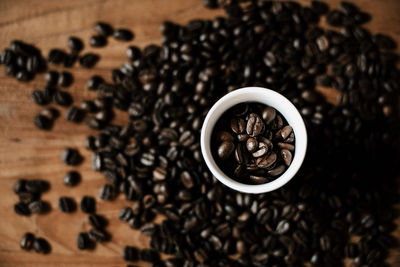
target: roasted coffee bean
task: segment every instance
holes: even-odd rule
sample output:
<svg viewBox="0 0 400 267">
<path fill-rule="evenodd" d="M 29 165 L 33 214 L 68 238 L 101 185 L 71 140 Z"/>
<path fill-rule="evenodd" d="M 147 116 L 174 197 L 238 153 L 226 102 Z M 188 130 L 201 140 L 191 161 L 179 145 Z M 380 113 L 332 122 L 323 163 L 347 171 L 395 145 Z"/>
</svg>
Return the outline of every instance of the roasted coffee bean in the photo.
<svg viewBox="0 0 400 267">
<path fill-rule="evenodd" d="M 59 77 L 59 73 L 56 71 L 48 71 L 47 73 L 46 71 L 45 77 L 44 75 L 45 80 L 49 86 L 53 86 L 57 85 Z"/>
<path fill-rule="evenodd" d="M 253 113 L 251 113 L 247 122 L 246 130 L 248 135 L 253 136 L 257 136 L 260 134 L 264 127 L 264 125 L 261 119 L 257 114 Z"/>
<path fill-rule="evenodd" d="M 43 92 L 43 91 L 38 90 L 34 90 L 33 92 L 32 90 L 31 97 L 32 101 L 36 103 L 34 104 L 40 105 L 44 105 L 48 104 L 48 100 Z"/>
<path fill-rule="evenodd" d="M 90 38 L 89 42 L 92 47 L 103 47 L 107 45 L 107 41 L 106 37 L 105 37 L 102 35 L 95 35 Z"/>
<path fill-rule="evenodd" d="M 232 120 L 231 118 L 231 129 L 234 133 L 239 134 L 244 132 L 246 128 L 246 122 L 242 119 L 238 118 L 240 119 L 233 118 Z"/>
<path fill-rule="evenodd" d="M 160 256 L 158 252 L 156 250 L 150 249 L 143 249 L 139 251 L 139 258 L 141 261 L 152 262 L 157 262 L 160 260 Z"/>
<path fill-rule="evenodd" d="M 91 226 L 96 229 L 103 229 L 108 224 L 107 220 L 103 217 L 99 215 L 95 214 L 90 214 L 88 218 L 88 221 Z"/>
<path fill-rule="evenodd" d="M 218 157 L 223 160 L 224 160 L 228 159 L 234 150 L 235 148 L 233 143 L 225 141 L 218 147 Z"/>
<path fill-rule="evenodd" d="M 113 200 L 115 197 L 115 190 L 113 186 L 109 184 L 106 184 L 102 186 L 99 191 L 99 197 L 104 200 Z"/>
<path fill-rule="evenodd" d="M 264 157 L 261 157 L 257 159 L 256 163 L 259 168 L 261 168 L 266 169 L 271 167 L 277 160 L 277 154 L 275 152 L 271 152 L 270 154 Z"/>
<path fill-rule="evenodd" d="M 38 128 L 42 130 L 50 130 L 52 128 L 53 122 L 53 121 L 45 116 L 39 114 L 34 117 L 34 125 Z"/>
<path fill-rule="evenodd" d="M 41 69 L 41 62 L 39 56 L 35 55 L 36 56 L 32 56 L 28 57 L 28 58 L 26 62 L 26 69 L 29 73 L 33 73 L 34 74 L 40 71 Z"/>
<path fill-rule="evenodd" d="M 69 121 L 77 123 L 81 122 L 83 120 L 84 114 L 83 110 L 80 109 L 76 107 L 72 107 L 68 109 L 66 115 L 66 119 Z"/>
<path fill-rule="evenodd" d="M 283 173 L 286 169 L 287 168 L 283 165 L 279 165 L 281 166 L 278 166 L 273 169 L 268 171 L 268 174 L 272 176 L 277 176 Z"/>
<path fill-rule="evenodd" d="M 246 143 L 246 147 L 248 151 L 252 153 L 252 152 L 256 152 L 255 151 L 258 147 L 258 143 L 256 139 L 254 138 L 250 138 L 248 139 L 247 139 Z"/>
<path fill-rule="evenodd" d="M 47 254 L 51 252 L 51 247 L 49 243 L 43 238 L 35 238 L 35 239 L 32 244 L 33 249 L 38 253 L 45 254 Z"/>
<path fill-rule="evenodd" d="M 81 201 L 81 210 L 85 213 L 94 213 L 96 209 L 96 202 L 94 198 L 89 196 L 84 196 Z"/>
<path fill-rule="evenodd" d="M 122 256 L 125 261 L 132 261 L 130 262 L 138 261 L 139 259 L 139 250 L 137 248 L 130 246 L 125 246 L 123 251 L 123 255 Z"/>
<path fill-rule="evenodd" d="M 64 178 L 63 182 L 64 182 L 65 185 L 70 186 L 76 186 L 81 180 L 81 176 L 78 172 L 74 171 L 69 171 Z"/>
<path fill-rule="evenodd" d="M 97 75 L 92 76 L 88 81 L 87 84 L 88 89 L 91 90 L 96 90 L 98 89 L 100 84 L 104 83 L 104 79 L 101 77 Z"/>
<path fill-rule="evenodd" d="M 275 119 L 276 115 L 276 110 L 274 108 L 270 107 L 266 107 L 263 111 L 262 113 L 262 117 L 267 125 L 268 124 L 269 124 Z"/>
<path fill-rule="evenodd" d="M 81 163 L 83 159 L 78 150 L 70 148 L 67 148 L 62 151 L 61 158 L 64 163 L 68 165 L 74 166 L 79 164 Z"/>
<path fill-rule="evenodd" d="M 57 89 L 54 93 L 53 97 L 53 101 L 58 105 L 63 106 L 70 106 L 73 101 L 72 96 L 67 92 L 62 91 L 58 90 Z"/>
<path fill-rule="evenodd" d="M 280 135 L 283 140 L 287 139 L 292 132 L 292 127 L 288 125 L 289 126 L 285 126 L 280 132 Z"/>
<path fill-rule="evenodd" d="M 114 31 L 111 25 L 107 23 L 103 22 L 97 22 L 94 26 L 94 30 L 101 35 L 106 36 L 112 35 Z"/>
<path fill-rule="evenodd" d="M 109 240 L 110 238 L 109 234 L 105 231 L 101 229 L 91 229 L 89 232 L 89 236 L 90 240 L 94 241 L 95 242 L 105 242 Z"/>
<path fill-rule="evenodd" d="M 133 39 L 134 35 L 130 30 L 126 29 L 118 29 L 114 31 L 113 36 L 116 40 L 125 41 L 131 41 Z"/>
<path fill-rule="evenodd" d="M 48 182 L 43 180 L 28 180 L 27 182 L 26 180 L 24 186 L 26 191 L 33 193 L 40 193 L 44 192 L 48 190 L 50 186 Z"/>
<path fill-rule="evenodd" d="M 83 50 L 84 46 L 84 45 L 81 39 L 77 37 L 72 36 L 68 38 L 67 44 L 68 46 L 73 53 L 78 53 Z"/>
<path fill-rule="evenodd" d="M 292 160 L 292 154 L 289 150 L 285 149 L 282 149 L 280 153 L 281 153 L 282 159 L 283 159 L 286 166 L 289 166 L 291 164 Z"/>
<path fill-rule="evenodd" d="M 58 118 L 60 114 L 58 110 L 54 108 L 49 107 L 51 108 L 46 108 L 42 110 L 41 109 L 40 115 L 47 117 L 50 120 L 54 120 Z"/>
<path fill-rule="evenodd" d="M 76 209 L 76 205 L 75 201 L 71 198 L 67 197 L 60 197 L 58 202 L 58 206 L 60 210 L 60 211 L 68 213 L 74 212 Z"/>
<path fill-rule="evenodd" d="M 87 53 L 83 55 L 82 55 L 79 60 L 80 65 L 85 68 L 93 68 L 97 63 L 100 59 L 99 55 L 92 53 Z"/>
<path fill-rule="evenodd" d="M 229 132 L 225 131 L 220 131 L 218 132 L 217 132 L 216 136 L 216 140 L 221 143 L 225 141 L 232 142 L 234 141 L 234 138 Z"/>
<path fill-rule="evenodd" d="M 35 240 L 35 236 L 31 233 L 27 232 L 28 233 L 25 233 L 20 242 L 20 247 L 25 250 L 30 250 L 32 248 L 34 240 Z"/>
<path fill-rule="evenodd" d="M 0 58 L 0 64 L 10 65 L 16 60 L 16 56 L 14 52 L 13 51 L 9 49 L 6 49 L 1 53 Z"/>
<path fill-rule="evenodd" d="M 141 56 L 141 51 L 138 47 L 134 46 L 129 46 L 126 51 L 126 54 L 129 59 L 133 61 L 139 59 Z"/>
<path fill-rule="evenodd" d="M 71 73 L 67 71 L 62 71 L 64 72 L 61 72 L 58 78 L 58 85 L 63 86 L 61 87 L 66 87 L 70 86 L 73 82 L 73 77 Z"/>
<path fill-rule="evenodd" d="M 18 203 L 14 205 L 14 209 L 15 213 L 19 214 L 17 215 L 29 216 L 31 213 L 27 205 L 21 202 Z"/>
<path fill-rule="evenodd" d="M 47 203 L 43 201 L 39 200 L 37 200 L 30 203 L 29 203 L 28 207 L 31 213 L 39 213 L 37 214 L 46 213 L 48 210 L 49 212 L 49 207 Z"/>
<path fill-rule="evenodd" d="M 28 204 L 35 200 L 37 197 L 37 195 L 33 193 L 29 192 L 22 192 L 18 194 L 19 198 L 19 200 L 21 203 Z"/>
<path fill-rule="evenodd" d="M 268 179 L 266 177 L 260 176 L 250 175 L 249 177 L 251 182 L 255 184 L 262 184 L 268 182 Z"/>
<path fill-rule="evenodd" d="M 27 181 L 23 179 L 18 180 L 14 185 L 13 188 L 15 194 L 19 194 L 26 191 L 26 183 Z"/>
<path fill-rule="evenodd" d="M 65 68 L 70 68 L 74 65 L 78 58 L 78 55 L 74 52 L 71 53 L 66 55 L 65 60 L 64 58 L 64 62 L 63 64 Z"/>
<path fill-rule="evenodd" d="M 27 82 L 33 79 L 32 74 L 31 74 L 28 72 L 24 70 L 21 70 L 16 73 L 16 77 L 18 81 Z"/>
<path fill-rule="evenodd" d="M 57 49 L 52 49 L 51 51 L 50 49 L 47 59 L 47 61 L 54 64 L 60 64 L 65 61 L 64 60 L 67 54 L 63 50 Z"/>
<path fill-rule="evenodd" d="M 78 249 L 83 250 L 91 249 L 95 246 L 94 245 L 89 237 L 89 234 L 87 233 L 82 233 L 84 232 L 80 233 L 79 234 L 77 238 L 77 245 Z"/>
</svg>

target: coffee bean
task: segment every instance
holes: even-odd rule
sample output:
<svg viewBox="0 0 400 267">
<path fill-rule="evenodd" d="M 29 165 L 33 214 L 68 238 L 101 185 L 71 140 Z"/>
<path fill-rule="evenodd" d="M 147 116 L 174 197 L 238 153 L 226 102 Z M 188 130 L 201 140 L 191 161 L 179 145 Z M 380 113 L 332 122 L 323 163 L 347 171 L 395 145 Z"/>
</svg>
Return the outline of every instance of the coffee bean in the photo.
<svg viewBox="0 0 400 267">
<path fill-rule="evenodd" d="M 85 213 L 94 213 L 96 209 L 95 205 L 96 205 L 95 199 L 92 197 L 88 196 L 84 196 L 81 201 L 81 210 Z"/>
<path fill-rule="evenodd" d="M 55 64 L 59 64 L 63 62 L 67 54 L 62 50 L 58 49 L 51 49 L 49 52 L 47 59 L 48 62 Z"/>
<path fill-rule="evenodd" d="M 34 125 L 38 128 L 42 130 L 48 130 L 52 128 L 53 123 L 54 122 L 45 116 L 39 114 L 34 117 Z"/>
<path fill-rule="evenodd" d="M 105 242 L 109 240 L 110 238 L 109 234 L 105 231 L 100 229 L 91 229 L 89 232 L 89 236 L 90 240 L 94 241 L 95 242 Z"/>
<path fill-rule="evenodd" d="M 89 237 L 88 233 L 79 233 L 79 234 L 77 238 L 77 245 L 78 249 L 83 250 L 91 249 L 95 246 L 94 245 Z"/>
<path fill-rule="evenodd" d="M 68 46 L 72 52 L 77 54 L 78 53 L 83 50 L 84 46 L 84 45 L 81 39 L 77 37 L 72 36 L 68 38 L 67 44 Z"/>
<path fill-rule="evenodd" d="M 93 76 L 88 80 L 87 85 L 88 89 L 91 90 L 96 90 L 100 87 L 98 86 L 104 82 L 104 79 L 102 77 L 95 75 Z"/>
<path fill-rule="evenodd" d="M 285 149 L 282 149 L 281 152 L 282 159 L 283 159 L 286 166 L 290 166 L 290 165 L 292 161 L 292 154 L 289 150 Z"/>
<path fill-rule="evenodd" d="M 30 192 L 22 192 L 18 194 L 19 200 L 21 203 L 28 204 L 35 200 L 37 197 L 37 195 Z"/>
<path fill-rule="evenodd" d="M 81 181 L 81 177 L 79 173 L 75 171 L 71 171 L 67 173 L 63 181 L 65 185 L 70 186 L 75 186 Z"/>
<path fill-rule="evenodd" d="M 135 46 L 129 46 L 126 51 L 126 54 L 129 59 L 133 61 L 139 59 L 141 56 L 141 52 L 139 48 Z"/>
<path fill-rule="evenodd" d="M 268 171 L 268 174 L 272 176 L 277 176 L 283 173 L 286 169 L 287 168 L 283 165 L 280 165 L 278 166 L 273 169 Z"/>
<path fill-rule="evenodd" d="M 60 197 L 58 202 L 58 206 L 60 210 L 60 211 L 68 213 L 74 212 L 76 210 L 76 206 L 75 202 L 72 198 L 66 197 Z"/>
<path fill-rule="evenodd" d="M 44 202 L 40 200 L 35 200 L 37 201 L 30 202 L 28 206 L 30 213 L 37 213 L 39 214 L 47 212 L 49 209 L 48 205 Z"/>
<path fill-rule="evenodd" d="M 33 193 L 40 193 L 44 192 L 48 190 L 50 186 L 48 182 L 43 180 L 28 180 L 27 182 L 26 180 L 24 186 L 26 191 Z"/>
<path fill-rule="evenodd" d="M 67 148 L 62 151 L 61 159 L 65 164 L 73 166 L 78 165 L 82 162 L 83 158 L 82 157 L 79 153 L 78 150 L 70 148 Z"/>
<path fill-rule="evenodd" d="M 130 30 L 126 29 L 116 29 L 118 30 L 114 31 L 113 35 L 116 40 L 125 41 L 130 41 L 132 40 L 134 36 L 132 32 Z"/>
<path fill-rule="evenodd" d="M 275 152 L 271 152 L 270 154 L 264 157 L 262 156 L 257 159 L 256 163 L 259 168 L 267 169 L 271 167 L 277 160 L 277 155 Z"/>
<path fill-rule="evenodd" d="M 104 186 L 100 188 L 99 193 L 99 197 L 104 200 L 111 200 L 115 198 L 115 190 L 113 186 L 109 184 L 102 185 Z"/>
<path fill-rule="evenodd" d="M 60 91 L 61 90 L 56 90 L 54 93 L 53 97 L 53 101 L 58 105 L 63 106 L 67 106 L 71 105 L 72 101 L 73 101 L 72 97 L 68 92 Z"/>
<path fill-rule="evenodd" d="M 26 191 L 26 187 L 25 186 L 27 181 L 23 179 L 18 180 L 14 185 L 13 188 L 15 194 L 19 194 Z"/>
<path fill-rule="evenodd" d="M 79 60 L 80 65 L 85 68 L 93 68 L 97 63 L 100 59 L 100 58 L 97 54 L 91 53 L 87 53 L 83 55 L 82 55 Z"/>
<path fill-rule="evenodd" d="M 246 122 L 242 119 L 238 119 L 235 118 L 231 119 L 231 130 L 235 133 L 239 134 L 244 132 L 246 128 Z"/>
<path fill-rule="evenodd" d="M 77 123 L 81 122 L 83 120 L 84 114 L 83 110 L 80 109 L 76 107 L 73 107 L 69 108 L 66 114 L 66 119 L 69 121 Z"/>
<path fill-rule="evenodd" d="M 40 105 L 44 105 L 48 104 L 48 100 L 45 96 L 43 92 L 39 90 L 34 90 L 33 92 L 32 90 L 31 97 L 32 101 L 36 103 L 34 104 Z"/>
<path fill-rule="evenodd" d="M 54 108 L 53 108 L 49 107 L 51 108 L 46 108 L 40 111 L 40 115 L 44 116 L 50 120 L 54 120 L 58 118 L 60 114 L 58 110 Z"/>
<path fill-rule="evenodd" d="M 261 119 L 257 114 L 253 113 L 251 113 L 247 122 L 246 131 L 250 136 L 258 136 L 262 131 L 264 127 L 264 125 Z"/>
<path fill-rule="evenodd" d="M 252 152 L 256 152 L 255 151 L 258 147 L 258 143 L 256 139 L 254 138 L 250 138 L 248 139 L 247 139 L 246 143 L 246 147 L 248 151 L 252 153 Z"/>
<path fill-rule="evenodd" d="M 73 77 L 71 73 L 67 71 L 64 71 L 60 73 L 58 80 L 58 85 L 62 86 L 63 87 L 69 87 L 73 82 Z"/>
<path fill-rule="evenodd" d="M 233 143 L 225 141 L 218 147 L 218 157 L 223 160 L 224 160 L 228 159 L 234 150 L 235 148 Z"/>
<path fill-rule="evenodd" d="M 103 22 L 97 22 L 94 26 L 94 30 L 101 35 L 106 36 L 112 35 L 114 31 L 111 25 L 107 23 Z"/>
<path fill-rule="evenodd" d="M 92 47 L 103 47 L 107 45 L 107 41 L 106 37 L 105 37 L 102 35 L 95 35 L 90 38 L 89 42 Z"/>
<path fill-rule="evenodd" d="M 266 107 L 263 111 L 262 113 L 262 117 L 264 120 L 266 124 L 270 124 L 276 117 L 276 110 L 274 108 L 270 107 Z"/>
<path fill-rule="evenodd" d="M 255 184 L 263 184 L 269 181 L 268 180 L 266 177 L 251 175 L 249 177 L 251 182 L 253 182 Z"/>
<path fill-rule="evenodd" d="M 123 256 L 122 256 L 125 261 L 132 261 L 130 262 L 138 261 L 139 259 L 139 250 L 137 248 L 130 246 L 125 246 L 123 252 Z"/>
<path fill-rule="evenodd" d="M 30 73 L 24 70 L 21 70 L 16 73 L 16 77 L 18 81 L 27 82 L 33 79 L 32 75 Z"/>
<path fill-rule="evenodd" d="M 19 215 L 25 216 L 29 216 L 31 214 L 30 210 L 29 210 L 27 205 L 21 202 L 18 203 L 14 205 L 14 209 L 15 213 L 17 213 Z"/>
<path fill-rule="evenodd" d="M 160 258 L 160 257 L 159 253 L 155 250 L 149 249 L 143 249 L 139 251 L 139 258 L 141 261 L 150 262 L 158 262 Z"/>
<path fill-rule="evenodd" d="M 32 245 L 33 249 L 38 253 L 45 254 L 47 254 L 51 252 L 51 247 L 49 243 L 43 238 L 37 238 L 33 241 Z"/>
<path fill-rule="evenodd" d="M 28 233 L 25 233 L 20 242 L 20 247 L 25 250 L 29 250 L 28 251 L 32 248 L 33 244 L 33 243 L 35 239 L 34 235 L 32 233 L 26 232 Z"/>
<path fill-rule="evenodd" d="M 46 72 L 45 76 L 44 76 L 45 78 L 46 83 L 47 81 L 47 85 L 51 86 L 55 86 L 58 82 L 59 77 L 59 73 L 56 71 L 49 71 L 47 72 Z"/>
<path fill-rule="evenodd" d="M 13 51 L 9 49 L 6 49 L 1 53 L 0 58 L 0 64 L 11 65 L 16 59 L 16 57 Z"/>
</svg>

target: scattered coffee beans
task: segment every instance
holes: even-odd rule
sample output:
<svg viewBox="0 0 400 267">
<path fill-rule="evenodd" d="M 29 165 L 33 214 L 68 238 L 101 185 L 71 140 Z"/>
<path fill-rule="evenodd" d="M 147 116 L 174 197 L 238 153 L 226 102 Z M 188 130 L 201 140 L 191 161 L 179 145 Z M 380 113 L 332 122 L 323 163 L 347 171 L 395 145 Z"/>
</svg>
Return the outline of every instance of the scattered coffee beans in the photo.
<svg viewBox="0 0 400 267">
<path fill-rule="evenodd" d="M 28 232 L 29 233 L 25 233 L 20 242 L 20 247 L 25 250 L 30 250 L 32 248 L 35 238 L 33 234 Z"/>
<path fill-rule="evenodd" d="M 33 248 L 37 253 L 46 254 L 50 253 L 51 249 L 51 247 L 49 243 L 43 238 L 35 238 L 32 245 Z"/>
<path fill-rule="evenodd" d="M 64 178 L 63 182 L 64 182 L 65 185 L 70 186 L 72 187 L 77 185 L 81 180 L 81 176 L 78 172 L 74 171 L 69 171 Z"/>
<path fill-rule="evenodd" d="M 60 210 L 60 211 L 68 213 L 74 212 L 76 210 L 76 206 L 75 202 L 72 198 L 66 197 L 60 197 L 58 202 L 58 206 Z"/>
<path fill-rule="evenodd" d="M 81 155 L 79 154 L 78 150 L 70 148 L 67 148 L 62 151 L 62 153 L 61 158 L 64 163 L 68 165 L 77 165 L 81 163 L 83 159 Z"/>
<path fill-rule="evenodd" d="M 117 29 L 113 34 L 113 35 L 116 40 L 125 41 L 130 41 L 132 40 L 134 36 L 132 32 L 130 30 L 126 29 Z"/>
<path fill-rule="evenodd" d="M 81 201 L 81 210 L 86 213 L 94 213 L 96 206 L 95 208 L 96 203 L 94 198 L 89 196 L 84 196 Z"/>
</svg>

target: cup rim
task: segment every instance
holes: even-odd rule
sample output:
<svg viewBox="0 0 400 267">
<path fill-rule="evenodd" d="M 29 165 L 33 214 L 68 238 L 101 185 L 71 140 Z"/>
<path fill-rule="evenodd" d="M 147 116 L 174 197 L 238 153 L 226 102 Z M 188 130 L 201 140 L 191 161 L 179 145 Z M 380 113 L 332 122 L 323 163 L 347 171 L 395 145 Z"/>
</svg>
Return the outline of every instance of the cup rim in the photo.
<svg viewBox="0 0 400 267">
<path fill-rule="evenodd" d="M 220 98 L 212 107 L 209 111 L 203 123 L 200 140 L 201 150 L 204 159 L 212 174 L 221 182 L 227 186 L 235 190 L 246 193 L 251 193 L 256 194 L 269 192 L 277 189 L 281 187 L 291 180 L 300 168 L 305 158 L 307 147 L 307 133 L 305 124 L 297 108 L 284 96 L 270 89 L 259 87 L 245 87 L 233 91 Z M 281 113 L 282 115 L 292 127 L 295 134 L 295 153 L 291 164 L 285 172 L 277 178 L 270 182 L 257 185 L 253 185 L 241 183 L 227 176 L 219 167 L 215 161 L 211 151 L 211 136 L 215 125 L 217 121 L 224 112 L 235 105 L 244 102 L 257 102 L 271 106 Z"/>
</svg>

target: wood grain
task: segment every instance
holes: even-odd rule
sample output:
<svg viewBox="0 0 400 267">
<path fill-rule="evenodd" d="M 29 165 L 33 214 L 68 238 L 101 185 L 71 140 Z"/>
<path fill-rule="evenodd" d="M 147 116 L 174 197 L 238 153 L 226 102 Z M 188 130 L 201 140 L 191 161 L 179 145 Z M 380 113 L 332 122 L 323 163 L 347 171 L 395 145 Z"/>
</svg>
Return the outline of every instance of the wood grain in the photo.
<svg viewBox="0 0 400 267">
<path fill-rule="evenodd" d="M 79 211 L 70 215 L 62 214 L 57 208 L 57 199 L 62 195 L 74 197 L 78 202 L 84 194 L 97 196 L 98 189 L 104 182 L 103 176 L 91 170 L 90 161 L 90 153 L 83 148 L 85 137 L 92 132 L 84 125 L 74 125 L 60 118 L 51 132 L 45 132 L 34 129 L 31 118 L 42 109 L 32 104 L 29 97 L 31 89 L 44 87 L 44 81 L 42 76 L 27 84 L 22 84 L 4 75 L 4 66 L 0 66 L 0 237 L 0 266 L 122 266 L 126 264 L 121 258 L 121 252 L 124 245 L 134 245 L 140 247 L 148 247 L 148 240 L 137 231 L 133 231 L 125 224 L 119 222 L 117 218 L 120 208 L 128 203 L 121 198 L 113 202 L 105 202 L 98 199 L 98 212 L 110 219 L 109 229 L 113 236 L 112 241 L 103 245 L 99 245 L 95 251 L 89 252 L 78 251 L 76 247 L 76 236 L 78 232 L 88 230 L 87 216 Z M 160 39 L 159 24 L 168 19 L 182 24 L 194 18 L 212 18 L 222 14 L 222 10 L 206 10 L 200 0 L 84 0 L 44 0 L 40 1 L 22 0 L 0 0 L 0 49 L 7 47 L 11 40 L 19 39 L 35 44 L 43 50 L 44 56 L 53 47 L 66 48 L 66 41 L 70 35 L 76 35 L 87 41 L 93 32 L 92 27 L 96 21 L 101 20 L 109 22 L 117 27 L 127 27 L 134 30 L 136 37 L 132 43 L 141 47 L 151 43 L 158 44 Z M 53 211 L 46 215 L 25 217 L 16 216 L 11 208 L 18 198 L 12 193 L 12 186 L 18 178 L 42 178 L 51 182 L 52 189 L 41 197 L 52 204 Z M 121 65 L 126 60 L 125 49 L 129 44 L 110 40 L 108 46 L 102 50 L 86 47 L 85 51 L 95 51 L 101 54 L 101 61 L 93 70 L 85 70 L 75 66 L 72 70 L 75 77 L 75 84 L 68 89 L 77 101 L 94 97 L 85 87 L 86 81 L 92 74 L 97 73 L 110 79 L 110 70 Z M 400 0 L 359 0 L 354 2 L 373 15 L 373 21 L 366 26 L 373 32 L 382 32 L 390 35 L 400 43 Z M 52 254 L 45 256 L 19 250 L 19 239 L 26 231 L 30 231 L 49 240 L 52 246 Z M 61 150 L 66 147 L 78 147 L 86 159 L 82 165 L 76 168 L 66 167 L 60 160 Z M 66 171 L 76 169 L 82 173 L 83 182 L 77 188 L 67 188 L 61 183 Z M 393 266 L 400 265 L 400 251 L 393 251 L 389 261 Z M 321 88 L 331 102 L 335 102 L 337 92 Z M 127 121 L 126 114 L 117 116 L 116 120 L 120 123 Z M 332 0 L 332 6 L 338 6 L 339 0 Z M 395 235 L 400 237 L 398 228 Z"/>
</svg>

